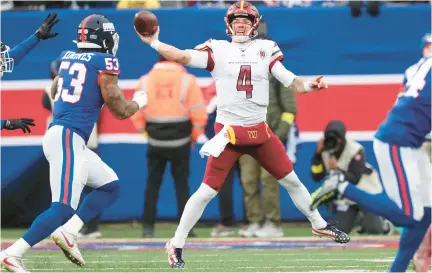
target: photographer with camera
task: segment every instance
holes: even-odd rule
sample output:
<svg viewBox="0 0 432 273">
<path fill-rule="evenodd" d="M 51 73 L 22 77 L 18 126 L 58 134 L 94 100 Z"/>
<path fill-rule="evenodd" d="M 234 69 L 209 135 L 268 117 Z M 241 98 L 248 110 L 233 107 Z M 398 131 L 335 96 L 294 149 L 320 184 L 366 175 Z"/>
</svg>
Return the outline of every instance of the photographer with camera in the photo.
<svg viewBox="0 0 432 273">
<path fill-rule="evenodd" d="M 334 120 L 329 122 L 325 129 L 324 136 L 318 143 L 317 149 L 312 159 L 312 164 L 311 171 L 314 181 L 319 182 L 332 170 L 338 170 L 343 173 L 347 181 L 366 191 L 373 193 L 378 193 L 382 191 L 382 187 L 376 170 L 365 161 L 365 155 L 363 146 L 357 142 L 346 137 L 346 128 L 344 123 L 338 120 Z M 356 225 L 360 225 L 360 232 L 368 234 L 386 234 L 391 233 L 393 227 L 390 222 L 382 218 L 364 210 L 359 207 L 353 202 L 347 199 L 340 199 L 333 202 L 329 208 L 333 215 L 337 223 L 337 228 L 347 233 L 351 232 Z"/>
</svg>

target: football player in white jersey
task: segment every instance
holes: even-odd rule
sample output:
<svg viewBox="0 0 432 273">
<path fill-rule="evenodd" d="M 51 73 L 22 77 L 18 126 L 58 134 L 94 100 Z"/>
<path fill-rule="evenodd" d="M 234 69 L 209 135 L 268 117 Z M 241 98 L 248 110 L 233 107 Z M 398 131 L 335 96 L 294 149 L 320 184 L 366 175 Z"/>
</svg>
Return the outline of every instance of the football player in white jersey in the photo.
<svg viewBox="0 0 432 273">
<path fill-rule="evenodd" d="M 277 44 L 269 40 L 251 39 L 256 35 L 261 16 L 256 8 L 251 3 L 242 1 L 234 4 L 228 9 L 225 19 L 227 35 L 233 38 L 231 42 L 223 40 L 209 40 L 192 50 L 181 50 L 158 40 L 159 30 L 152 36 L 142 36 L 137 32 L 142 40 L 156 50 L 168 60 L 198 68 L 205 68 L 210 71 L 215 82 L 217 93 L 217 115 L 215 127 L 216 136 L 204 145 L 199 153 L 209 155 L 203 182 L 200 187 L 191 197 L 187 203 L 174 237 L 165 245 L 170 265 L 174 268 L 183 268 L 182 250 L 189 232 L 199 219 L 208 203 L 214 198 L 224 182 L 228 172 L 241 155 L 248 154 L 254 157 L 287 190 L 295 205 L 311 222 L 313 235 L 328 237 L 338 243 L 347 243 L 350 239 L 348 235 L 338 230 L 323 219 L 317 210 L 310 210 L 311 196 L 294 172 L 292 163 L 286 154 L 284 146 L 270 129 L 265 121 L 269 96 L 269 73 L 273 74 L 283 85 L 289 87 L 296 92 L 304 93 L 328 88 L 321 75 L 312 81 L 306 81 L 290 72 L 282 65 L 283 55 Z"/>
</svg>

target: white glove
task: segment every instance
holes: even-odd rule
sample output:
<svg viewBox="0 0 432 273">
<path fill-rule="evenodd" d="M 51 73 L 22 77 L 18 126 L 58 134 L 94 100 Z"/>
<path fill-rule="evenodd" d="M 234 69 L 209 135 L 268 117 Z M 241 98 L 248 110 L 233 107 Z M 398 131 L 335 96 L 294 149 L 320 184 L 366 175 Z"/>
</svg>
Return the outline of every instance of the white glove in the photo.
<svg viewBox="0 0 432 273">
<path fill-rule="evenodd" d="M 136 91 L 134 94 L 132 101 L 135 101 L 139 106 L 139 108 L 141 108 L 147 105 L 148 101 L 147 95 L 145 91 Z"/>
</svg>

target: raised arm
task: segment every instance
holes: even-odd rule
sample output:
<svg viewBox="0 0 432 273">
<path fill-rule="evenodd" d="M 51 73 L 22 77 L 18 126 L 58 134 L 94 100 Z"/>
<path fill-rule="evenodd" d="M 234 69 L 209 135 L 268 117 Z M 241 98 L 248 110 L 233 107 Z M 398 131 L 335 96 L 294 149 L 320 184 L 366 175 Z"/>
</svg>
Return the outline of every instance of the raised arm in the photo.
<svg viewBox="0 0 432 273">
<path fill-rule="evenodd" d="M 144 36 L 137 32 L 137 34 L 141 39 L 144 43 L 148 44 L 153 48 L 159 52 L 164 58 L 170 61 L 174 61 L 178 63 L 186 65 L 191 61 L 191 57 L 190 53 L 186 50 L 182 50 L 168 44 L 159 41 L 158 36 L 159 38 L 160 29 L 158 26 L 158 29 L 154 35 L 150 36 Z"/>
<path fill-rule="evenodd" d="M 118 86 L 118 76 L 105 73 L 100 78 L 100 86 L 103 98 L 112 115 L 118 119 L 125 119 L 130 117 L 138 111 L 139 109 L 147 104 L 147 97 L 145 92 L 143 91 L 136 92 L 132 101 L 127 100 L 124 95 L 122 91 Z"/>
</svg>

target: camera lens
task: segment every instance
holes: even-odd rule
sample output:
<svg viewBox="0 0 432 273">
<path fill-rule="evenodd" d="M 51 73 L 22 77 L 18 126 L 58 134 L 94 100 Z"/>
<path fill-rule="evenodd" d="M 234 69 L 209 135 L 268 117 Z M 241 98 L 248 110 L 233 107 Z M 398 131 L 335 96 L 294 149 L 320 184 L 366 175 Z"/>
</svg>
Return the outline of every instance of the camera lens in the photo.
<svg viewBox="0 0 432 273">
<path fill-rule="evenodd" d="M 335 148 L 336 148 L 338 141 L 337 137 L 333 136 L 327 136 L 324 140 L 324 149 L 327 150 L 331 150 Z"/>
</svg>

